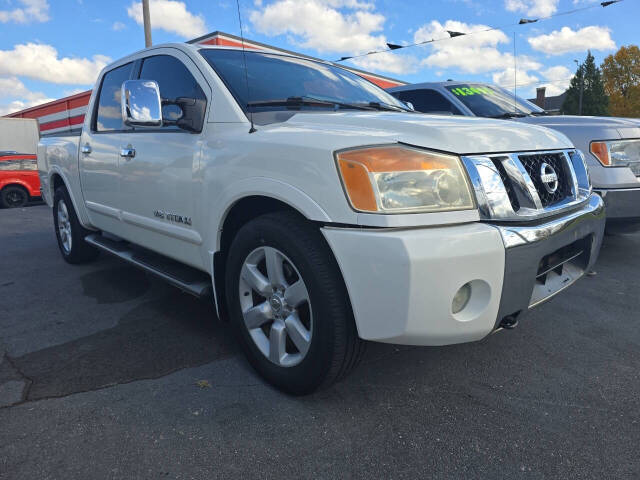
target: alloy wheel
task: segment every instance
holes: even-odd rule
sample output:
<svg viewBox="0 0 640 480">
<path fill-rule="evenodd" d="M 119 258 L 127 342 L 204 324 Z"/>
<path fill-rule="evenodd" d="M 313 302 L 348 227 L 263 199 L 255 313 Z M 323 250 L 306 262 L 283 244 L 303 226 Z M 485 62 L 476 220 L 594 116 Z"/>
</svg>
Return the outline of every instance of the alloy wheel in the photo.
<svg viewBox="0 0 640 480">
<path fill-rule="evenodd" d="M 302 277 L 293 262 L 283 253 L 276 248 L 264 246 L 256 249 L 247 256 L 241 269 L 239 285 L 239 296 L 244 323 L 253 341 L 262 354 L 273 363 L 282 367 L 291 367 L 300 363 L 305 357 L 311 344 L 313 327 L 313 318 L 309 293 Z"/>
<path fill-rule="evenodd" d="M 72 244 L 72 232 L 68 209 L 63 199 L 59 199 L 57 210 L 58 228 L 58 232 L 63 249 L 67 254 L 71 252 Z"/>
</svg>

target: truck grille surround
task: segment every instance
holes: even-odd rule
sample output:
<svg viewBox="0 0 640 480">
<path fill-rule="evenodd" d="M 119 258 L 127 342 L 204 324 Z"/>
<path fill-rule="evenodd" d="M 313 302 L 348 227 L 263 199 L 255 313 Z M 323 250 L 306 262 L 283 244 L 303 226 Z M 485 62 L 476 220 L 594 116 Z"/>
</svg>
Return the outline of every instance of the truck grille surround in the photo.
<svg viewBox="0 0 640 480">
<path fill-rule="evenodd" d="M 575 150 L 556 150 L 552 151 L 518 152 L 513 153 L 464 156 L 462 158 L 474 189 L 481 218 L 485 220 L 508 221 L 528 221 L 553 215 L 572 208 L 586 201 L 591 193 L 591 186 L 586 165 L 582 154 Z"/>
</svg>

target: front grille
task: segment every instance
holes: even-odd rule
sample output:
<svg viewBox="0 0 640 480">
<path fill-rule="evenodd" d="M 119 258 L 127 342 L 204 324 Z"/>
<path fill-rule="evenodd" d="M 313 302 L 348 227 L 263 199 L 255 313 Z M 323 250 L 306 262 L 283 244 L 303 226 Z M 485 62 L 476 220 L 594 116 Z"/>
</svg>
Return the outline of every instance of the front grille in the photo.
<svg viewBox="0 0 640 480">
<path fill-rule="evenodd" d="M 509 199 L 514 210 L 515 211 L 519 211 L 520 205 L 512 183 L 506 171 L 501 158 L 493 158 L 492 160 L 497 170 L 504 185 Z"/>
<path fill-rule="evenodd" d="M 551 206 L 563 200 L 572 195 L 570 175 L 564 153 L 544 153 L 538 154 L 519 155 L 519 159 L 532 180 L 538 194 L 543 207 Z M 544 163 L 550 165 L 556 173 L 558 178 L 558 186 L 554 193 L 550 193 L 545 186 L 541 178 L 541 168 Z"/>
</svg>

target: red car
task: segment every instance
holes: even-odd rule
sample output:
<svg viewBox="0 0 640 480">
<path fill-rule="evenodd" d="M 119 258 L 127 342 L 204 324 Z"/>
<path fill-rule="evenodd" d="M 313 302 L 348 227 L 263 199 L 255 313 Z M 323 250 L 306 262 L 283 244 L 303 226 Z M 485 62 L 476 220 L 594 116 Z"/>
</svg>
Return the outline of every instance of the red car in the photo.
<svg viewBox="0 0 640 480">
<path fill-rule="evenodd" d="M 37 168 L 37 159 L 36 155 L 28 154 L 22 154 L 15 152 L 0 152 L 0 206 L 7 208 L 23 207 L 32 197 L 41 197 L 40 184 Z"/>
</svg>

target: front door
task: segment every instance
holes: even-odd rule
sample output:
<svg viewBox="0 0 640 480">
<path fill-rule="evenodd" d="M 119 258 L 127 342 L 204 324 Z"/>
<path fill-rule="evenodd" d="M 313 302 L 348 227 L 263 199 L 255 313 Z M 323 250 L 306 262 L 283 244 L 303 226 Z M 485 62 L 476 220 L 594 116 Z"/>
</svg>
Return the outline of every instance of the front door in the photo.
<svg viewBox="0 0 640 480">
<path fill-rule="evenodd" d="M 202 267 L 202 259 L 200 250 L 202 230 L 198 220 L 196 200 L 200 192 L 199 184 L 196 180 L 202 146 L 202 134 L 185 131 L 170 123 L 177 113 L 175 106 L 164 106 L 162 119 L 168 123 L 160 128 L 136 127 L 135 131 L 124 133 L 121 138 L 120 176 L 120 198 L 123 222 L 131 226 L 130 240 L 193 266 Z M 162 99 L 173 100 L 181 97 L 207 99 L 205 93 L 209 88 L 201 75 L 186 55 L 176 51 L 175 55 L 155 55 L 143 59 L 139 79 L 152 80 L 158 82 Z"/>
</svg>

